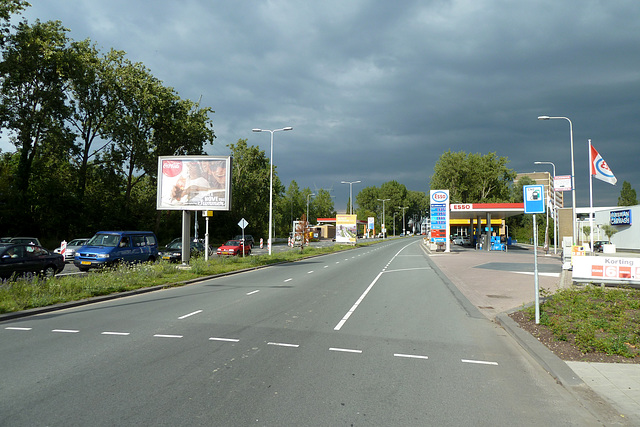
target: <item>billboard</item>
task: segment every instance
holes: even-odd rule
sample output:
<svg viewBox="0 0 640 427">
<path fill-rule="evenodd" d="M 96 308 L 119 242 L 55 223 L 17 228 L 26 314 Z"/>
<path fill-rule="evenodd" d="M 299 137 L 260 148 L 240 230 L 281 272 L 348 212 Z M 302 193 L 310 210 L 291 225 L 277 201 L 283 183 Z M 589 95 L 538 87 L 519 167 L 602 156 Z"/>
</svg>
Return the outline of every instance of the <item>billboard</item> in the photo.
<svg viewBox="0 0 640 427">
<path fill-rule="evenodd" d="M 357 215 L 345 215 L 337 214 L 336 217 L 336 243 L 356 243 L 357 233 Z"/>
<path fill-rule="evenodd" d="M 228 211 L 231 207 L 231 172 L 232 168 L 230 156 L 164 156 L 158 158 L 157 210 L 207 210 Z"/>
</svg>

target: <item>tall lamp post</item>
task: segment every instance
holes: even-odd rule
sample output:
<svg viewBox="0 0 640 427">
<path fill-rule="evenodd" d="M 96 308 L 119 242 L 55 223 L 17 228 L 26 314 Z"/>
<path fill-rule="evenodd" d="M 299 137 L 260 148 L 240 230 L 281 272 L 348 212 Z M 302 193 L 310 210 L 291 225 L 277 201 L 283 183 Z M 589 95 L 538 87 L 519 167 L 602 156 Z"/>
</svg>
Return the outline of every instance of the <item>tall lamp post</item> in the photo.
<svg viewBox="0 0 640 427">
<path fill-rule="evenodd" d="M 572 245 L 577 245 L 576 234 L 576 204 L 575 181 L 574 152 L 573 136 L 572 123 L 570 119 L 566 117 L 539 116 L 538 116 L 538 120 L 563 119 L 569 121 L 570 131 L 571 155 L 571 168 L 572 190 Z"/>
<path fill-rule="evenodd" d="M 309 222 L 309 198 L 316 195 L 315 193 L 311 193 L 307 195 L 307 225 Z"/>
<path fill-rule="evenodd" d="M 405 209 L 409 208 L 407 207 L 397 207 L 398 209 L 402 209 L 403 215 L 403 235 L 406 236 L 405 221 Z"/>
<path fill-rule="evenodd" d="M 281 131 L 289 131 L 293 129 L 292 127 L 284 127 L 284 128 L 272 130 L 262 129 L 256 128 L 251 130 L 254 132 L 270 132 L 271 136 L 270 151 L 270 189 L 269 212 L 269 221 L 268 254 L 271 255 L 272 253 L 272 228 L 273 193 L 273 136 L 274 132 Z"/>
<path fill-rule="evenodd" d="M 361 181 L 359 180 L 357 181 L 341 181 L 342 184 L 349 184 L 350 192 L 350 214 L 353 214 L 353 206 L 352 189 L 352 185 L 356 183 L 361 183 Z"/>
<path fill-rule="evenodd" d="M 553 199 L 554 233 L 554 254 L 557 254 L 557 211 L 556 198 L 555 183 L 556 171 L 554 162 L 541 161 L 537 161 L 533 164 L 548 164 L 552 165 L 553 169 L 554 186 L 553 195 Z M 548 222 L 548 217 L 547 220 Z"/>
<path fill-rule="evenodd" d="M 382 227 L 383 239 L 385 239 L 386 235 L 385 213 L 385 201 L 387 201 L 392 200 L 388 198 L 386 199 L 377 199 L 378 201 L 382 201 L 383 207 L 383 214 Z"/>
</svg>

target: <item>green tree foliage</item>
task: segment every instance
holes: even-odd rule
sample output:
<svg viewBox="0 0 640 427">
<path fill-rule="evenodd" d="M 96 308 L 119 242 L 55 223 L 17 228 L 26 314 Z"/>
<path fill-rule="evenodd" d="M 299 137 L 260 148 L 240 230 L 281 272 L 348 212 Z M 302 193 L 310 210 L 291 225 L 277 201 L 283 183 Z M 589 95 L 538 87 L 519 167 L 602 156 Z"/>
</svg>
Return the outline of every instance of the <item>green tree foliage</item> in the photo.
<svg viewBox="0 0 640 427">
<path fill-rule="evenodd" d="M 223 230 L 238 230 L 237 223 L 243 218 L 250 224 L 245 231 L 258 239 L 262 236 L 268 236 L 269 199 L 270 187 L 270 162 L 265 153 L 256 146 L 248 146 L 246 139 L 239 139 L 237 143 L 227 145 L 231 149 L 233 160 L 232 189 L 232 207 L 231 212 L 216 216 L 221 220 L 218 226 L 222 226 Z M 273 224 L 282 223 L 281 217 L 283 213 L 276 210 L 276 206 L 283 204 L 278 201 L 282 196 L 284 189 L 274 169 L 273 180 Z"/>
<path fill-rule="evenodd" d="M 160 155 L 204 153 L 204 145 L 213 143 L 215 136 L 209 115 L 214 111 L 188 100 L 182 100 L 172 88 L 165 87 L 142 64 L 133 64 L 126 59 L 123 52 L 112 50 L 103 56 L 91 41 L 74 42 L 67 37 L 67 30 L 57 21 L 28 23 L 24 21 L 14 27 L 14 33 L 4 31 L 0 67 L 0 122 L 17 151 L 0 156 L 0 229 L 7 235 L 25 234 L 38 236 L 53 246 L 63 238 L 92 235 L 96 230 L 132 228 L 167 230 L 167 224 L 179 231 L 179 224 L 171 214 L 165 215 L 155 211 L 157 159 Z M 26 6 L 26 2 L 0 0 L 0 27 L 8 30 L 7 16 Z"/>
<path fill-rule="evenodd" d="M 64 155 L 69 139 L 63 121 L 69 115 L 65 105 L 65 76 L 68 70 L 66 47 L 67 42 L 66 31 L 59 22 L 37 22 L 31 26 L 23 22 L 18 25 L 16 34 L 7 39 L 3 60 L 0 64 L 0 73 L 3 77 L 1 89 L 0 118 L 2 125 L 10 131 L 12 141 L 20 154 L 16 172 L 16 202 L 23 212 L 28 212 L 29 201 L 28 196 L 33 163 L 44 154 L 44 146 L 49 145 L 47 152 Z"/>
<path fill-rule="evenodd" d="M 10 32 L 10 22 L 11 16 L 19 13 L 26 8 L 30 6 L 28 2 L 21 0 L 0 0 L 0 46 L 3 46 L 6 39 Z"/>
<path fill-rule="evenodd" d="M 511 184 L 516 175 L 514 171 L 506 167 L 509 160 L 505 157 L 498 157 L 495 152 L 486 155 L 447 151 L 441 155 L 434 168 L 434 174 L 430 177 L 430 189 L 449 189 L 452 203 L 472 203 L 495 202 L 509 202 Z"/>
<path fill-rule="evenodd" d="M 358 204 L 357 215 L 359 220 L 367 220 L 368 217 L 373 216 L 376 220 L 376 230 L 380 230 L 382 222 L 384 217 L 385 225 L 388 233 L 393 230 L 394 224 L 394 212 L 396 213 L 395 218 L 395 224 L 396 230 L 402 230 L 402 207 L 408 207 L 404 211 L 406 220 L 415 216 L 418 220 L 427 214 L 428 198 L 425 193 L 407 190 L 404 185 L 393 180 L 383 183 L 380 188 L 374 187 L 367 187 L 361 190 L 356 196 L 357 206 Z M 383 204 L 379 199 L 390 199 L 384 202 L 384 216 L 383 214 Z"/>
<path fill-rule="evenodd" d="M 610 242 L 612 236 L 618 232 L 619 230 L 615 227 L 609 224 L 605 224 L 601 226 L 601 228 L 607 237 L 608 241 Z"/>
<path fill-rule="evenodd" d="M 632 188 L 630 182 L 624 181 L 622 185 L 621 191 L 620 195 L 618 199 L 618 206 L 633 206 L 638 204 L 637 196 L 636 191 Z"/>
</svg>

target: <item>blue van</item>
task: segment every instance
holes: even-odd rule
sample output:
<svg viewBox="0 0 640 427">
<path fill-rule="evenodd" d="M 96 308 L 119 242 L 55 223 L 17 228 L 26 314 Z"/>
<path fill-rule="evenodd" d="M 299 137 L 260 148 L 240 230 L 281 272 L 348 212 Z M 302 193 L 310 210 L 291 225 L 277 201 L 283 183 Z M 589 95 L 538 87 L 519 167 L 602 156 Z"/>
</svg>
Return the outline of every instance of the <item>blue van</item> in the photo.
<svg viewBox="0 0 640 427">
<path fill-rule="evenodd" d="M 91 268 L 97 268 L 112 265 L 121 262 L 126 262 L 128 263 L 154 261 L 158 258 L 158 245 L 156 236 L 153 232 L 145 231 L 100 231 L 93 236 L 87 243 L 76 251 L 74 258 L 74 265 L 82 271 L 87 271 Z"/>
</svg>

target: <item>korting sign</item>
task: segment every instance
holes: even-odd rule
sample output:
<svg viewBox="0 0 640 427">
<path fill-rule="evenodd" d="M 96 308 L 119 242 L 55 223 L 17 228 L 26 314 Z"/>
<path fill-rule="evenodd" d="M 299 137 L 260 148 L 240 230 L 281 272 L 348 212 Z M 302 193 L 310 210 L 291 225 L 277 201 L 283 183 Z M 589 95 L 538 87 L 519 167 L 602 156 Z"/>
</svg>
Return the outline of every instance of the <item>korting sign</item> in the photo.
<svg viewBox="0 0 640 427">
<path fill-rule="evenodd" d="M 603 282 L 622 283 L 640 283 L 640 258 L 630 258 L 591 256 L 573 257 L 573 280 L 599 283 Z"/>
</svg>

